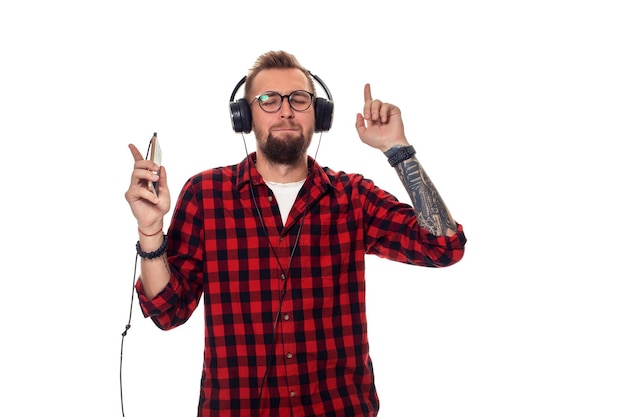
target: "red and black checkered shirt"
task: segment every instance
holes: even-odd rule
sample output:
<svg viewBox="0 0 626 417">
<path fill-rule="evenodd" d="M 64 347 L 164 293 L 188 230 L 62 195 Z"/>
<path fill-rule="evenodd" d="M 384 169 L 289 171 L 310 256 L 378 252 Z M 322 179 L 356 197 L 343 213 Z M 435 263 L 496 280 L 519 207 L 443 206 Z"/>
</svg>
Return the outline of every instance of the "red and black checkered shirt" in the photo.
<svg viewBox="0 0 626 417">
<path fill-rule="evenodd" d="M 152 300 L 145 298 L 140 279 L 137 286 L 142 312 L 164 330 L 186 323 L 204 295 L 206 329 L 204 359 L 198 415 L 204 417 L 262 417 L 376 416 L 379 407 L 368 343 L 365 304 L 365 254 L 372 254 L 403 263 L 433 267 L 451 266 L 462 258 L 466 241 L 461 225 L 453 237 L 437 237 L 420 228 L 413 208 L 377 187 L 363 176 L 332 171 L 309 159 L 310 173 L 283 227 L 277 202 L 252 163 L 254 154 L 237 165 L 207 170 L 191 178 L 183 188 L 173 213 L 168 233 L 168 259 L 172 273 L 168 286 Z"/>
</svg>

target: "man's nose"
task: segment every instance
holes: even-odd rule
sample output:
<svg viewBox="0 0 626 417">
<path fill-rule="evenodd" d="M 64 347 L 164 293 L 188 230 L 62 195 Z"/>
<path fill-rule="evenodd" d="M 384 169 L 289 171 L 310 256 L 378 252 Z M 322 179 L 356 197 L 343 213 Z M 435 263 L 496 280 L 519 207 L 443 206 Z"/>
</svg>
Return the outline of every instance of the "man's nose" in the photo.
<svg viewBox="0 0 626 417">
<path fill-rule="evenodd" d="M 282 96 L 281 99 L 281 107 L 279 111 L 280 112 L 280 116 L 283 117 L 289 118 L 293 117 L 293 110 L 289 102 L 289 96 Z"/>
</svg>

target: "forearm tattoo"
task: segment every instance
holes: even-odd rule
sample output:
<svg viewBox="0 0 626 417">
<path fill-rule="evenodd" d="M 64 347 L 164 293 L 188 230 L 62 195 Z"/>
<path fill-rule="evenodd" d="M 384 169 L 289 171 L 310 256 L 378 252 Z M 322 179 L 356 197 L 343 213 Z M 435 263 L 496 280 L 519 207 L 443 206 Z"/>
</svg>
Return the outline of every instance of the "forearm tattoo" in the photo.
<svg viewBox="0 0 626 417">
<path fill-rule="evenodd" d="M 418 161 L 415 156 L 395 165 L 396 171 L 410 196 L 420 225 L 431 233 L 438 236 L 445 235 L 448 230 L 456 230 L 456 224 L 449 214 L 448 210 L 434 185 Z"/>
<path fill-rule="evenodd" d="M 161 257 L 163 260 L 163 262 L 167 270 L 168 274 L 172 275 L 171 274 L 171 271 L 170 266 L 168 260 L 168 258 L 166 254 L 165 254 Z"/>
</svg>

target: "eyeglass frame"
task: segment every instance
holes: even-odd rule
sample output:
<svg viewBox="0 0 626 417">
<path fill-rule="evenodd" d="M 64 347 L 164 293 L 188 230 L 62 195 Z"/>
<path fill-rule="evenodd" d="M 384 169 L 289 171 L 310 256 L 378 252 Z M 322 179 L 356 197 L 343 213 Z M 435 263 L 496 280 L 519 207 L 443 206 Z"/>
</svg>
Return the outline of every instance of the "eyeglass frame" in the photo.
<svg viewBox="0 0 626 417">
<path fill-rule="evenodd" d="M 293 111 L 300 112 L 304 112 L 308 110 L 311 106 L 315 98 L 315 94 L 310 92 L 306 90 L 298 89 L 300 90 L 295 90 L 286 95 L 282 95 L 275 91 L 265 91 L 253 97 L 253 100 L 257 102 L 262 111 L 272 114 L 273 113 L 277 113 L 282 107 L 283 102 L 286 97 L 290 107 Z M 268 93 L 276 94 L 280 98 L 279 105 L 277 109 L 273 111 L 269 111 L 263 108 L 262 104 L 259 98 L 263 95 L 269 94 Z M 302 92 L 307 93 L 310 97 L 310 101 L 308 105 L 305 109 L 299 110 L 294 108 L 291 102 L 291 96 L 297 92 Z"/>
</svg>

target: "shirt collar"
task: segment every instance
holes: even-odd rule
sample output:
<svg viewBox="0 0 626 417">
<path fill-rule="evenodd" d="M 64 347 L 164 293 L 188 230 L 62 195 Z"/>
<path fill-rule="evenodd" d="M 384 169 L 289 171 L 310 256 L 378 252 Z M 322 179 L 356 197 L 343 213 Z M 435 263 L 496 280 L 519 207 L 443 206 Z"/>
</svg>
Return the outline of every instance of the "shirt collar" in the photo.
<svg viewBox="0 0 626 417">
<path fill-rule="evenodd" d="M 237 167 L 237 189 L 241 189 L 245 185 L 252 180 L 252 185 L 259 185 L 264 183 L 263 179 L 256 167 L 254 162 L 256 159 L 256 152 L 252 152 L 248 157 L 239 163 Z M 327 188 L 332 186 L 329 177 L 321 166 L 311 156 L 307 156 L 308 162 L 309 174 L 313 179 L 314 186 L 318 187 Z M 305 185 L 308 183 L 308 180 Z"/>
</svg>

